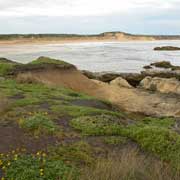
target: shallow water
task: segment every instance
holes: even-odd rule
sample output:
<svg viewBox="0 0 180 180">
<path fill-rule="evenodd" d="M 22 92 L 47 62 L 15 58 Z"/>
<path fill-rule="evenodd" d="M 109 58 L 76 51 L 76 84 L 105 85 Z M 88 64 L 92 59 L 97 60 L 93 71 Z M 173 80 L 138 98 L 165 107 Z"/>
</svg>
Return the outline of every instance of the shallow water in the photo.
<svg viewBox="0 0 180 180">
<path fill-rule="evenodd" d="M 98 72 L 104 71 L 123 72 L 137 72 L 141 71 L 143 66 L 151 63 L 152 62 L 166 60 L 171 62 L 176 65 L 180 65 L 180 51 L 153 51 L 153 48 L 157 46 L 180 46 L 180 41 L 153 41 L 151 42 L 107 42 L 79 43 L 57 44 L 35 45 L 14 45 L 0 46 L 0 57 L 4 57 L 15 60 L 22 63 L 26 63 L 40 56 L 47 56 L 64 60 L 71 63 L 75 65 L 80 69 L 88 70 Z"/>
</svg>

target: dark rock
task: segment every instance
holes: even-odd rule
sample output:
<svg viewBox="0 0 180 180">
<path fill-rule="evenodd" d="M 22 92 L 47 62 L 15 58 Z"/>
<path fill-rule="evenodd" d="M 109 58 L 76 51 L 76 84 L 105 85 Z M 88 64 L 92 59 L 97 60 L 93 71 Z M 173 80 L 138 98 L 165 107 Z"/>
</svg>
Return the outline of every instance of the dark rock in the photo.
<svg viewBox="0 0 180 180">
<path fill-rule="evenodd" d="M 119 77 L 121 77 L 127 81 L 130 85 L 134 87 L 138 86 L 141 80 L 145 78 L 144 74 L 136 73 L 112 73 L 106 72 L 98 73 L 94 73 L 87 71 L 82 71 L 83 74 L 89 78 L 92 79 L 98 80 L 104 82 L 109 83 L 115 79 Z"/>
<path fill-rule="evenodd" d="M 151 69 L 153 68 L 149 65 L 142 67 L 145 69 Z"/>
<path fill-rule="evenodd" d="M 96 79 L 104 82 L 108 82 L 108 83 L 113 80 L 120 76 L 118 73 L 99 73 L 98 75 L 97 73 Z"/>
<path fill-rule="evenodd" d="M 154 50 L 157 51 L 176 51 L 180 50 L 180 47 L 166 46 L 162 46 L 164 47 L 155 47 Z"/>
<path fill-rule="evenodd" d="M 141 80 L 145 78 L 145 75 L 144 74 L 136 73 L 121 73 L 120 76 L 121 77 L 125 79 L 131 86 L 136 87 L 138 86 Z"/>
<path fill-rule="evenodd" d="M 81 71 L 83 75 L 84 75 L 90 79 L 96 79 L 96 74 L 92 72 L 85 70 L 83 70 Z"/>
<path fill-rule="evenodd" d="M 160 68 L 166 68 L 166 69 L 174 67 L 169 61 L 161 61 L 159 62 L 151 63 L 151 67 L 152 66 Z"/>
</svg>

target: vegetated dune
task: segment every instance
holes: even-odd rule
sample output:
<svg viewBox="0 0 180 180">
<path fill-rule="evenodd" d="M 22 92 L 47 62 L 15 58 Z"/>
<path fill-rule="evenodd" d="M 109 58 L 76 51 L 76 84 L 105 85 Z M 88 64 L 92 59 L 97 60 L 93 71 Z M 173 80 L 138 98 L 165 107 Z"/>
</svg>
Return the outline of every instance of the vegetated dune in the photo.
<svg viewBox="0 0 180 180">
<path fill-rule="evenodd" d="M 21 44 L 28 43 L 55 43 L 74 42 L 84 42 L 111 41 L 143 41 L 162 40 L 179 40 L 180 36 L 178 35 L 171 36 L 151 35 L 141 35 L 131 34 L 123 32 L 117 32 L 107 32 L 99 34 L 79 35 L 81 34 L 25 34 L 27 35 L 20 34 L 14 35 L 16 34 L 0 35 L 0 44 L 12 44 L 23 43 Z"/>
<path fill-rule="evenodd" d="M 109 84 L 97 81 L 90 80 L 79 71 L 75 67 L 71 65 L 68 67 L 61 66 L 44 63 L 39 64 L 35 63 L 36 64 L 32 64 L 21 66 L 23 68 L 17 68 L 15 72 L 16 74 L 17 80 L 25 82 L 30 81 L 34 82 L 34 81 L 38 82 L 43 83 L 50 86 L 63 86 L 74 90 L 80 92 L 85 93 L 89 95 L 94 96 L 97 98 L 107 100 L 116 105 L 120 108 L 131 112 L 135 112 L 142 113 L 147 115 L 162 116 L 180 116 L 180 112 L 179 108 L 180 106 L 180 102 L 178 96 L 177 97 L 165 95 L 167 94 L 154 93 L 140 89 L 122 87 L 109 85 Z M 37 68 L 41 66 L 40 70 Z M 39 58 L 43 59 L 44 57 Z"/>
</svg>

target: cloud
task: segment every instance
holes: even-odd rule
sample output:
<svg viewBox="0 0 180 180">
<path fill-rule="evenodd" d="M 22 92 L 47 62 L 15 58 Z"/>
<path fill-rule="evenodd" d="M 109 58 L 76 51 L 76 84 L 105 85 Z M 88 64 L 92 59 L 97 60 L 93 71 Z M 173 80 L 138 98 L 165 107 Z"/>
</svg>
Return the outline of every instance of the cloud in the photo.
<svg viewBox="0 0 180 180">
<path fill-rule="evenodd" d="M 29 1 L 21 0 L 0 0 L 0 25 L 1 23 L 0 33 L 98 33 L 106 31 L 123 31 L 132 33 L 161 34 L 180 34 L 180 25 L 179 21 L 180 13 L 180 0 L 52 0 L 33 0 Z"/>
<path fill-rule="evenodd" d="M 121 13 L 133 11 L 142 11 L 150 9 L 166 10 L 176 8 L 179 0 L 165 0 L 167 1 L 161 0 L 125 0 L 127 1 L 121 0 L 52 0 L 33 0 L 29 1 L 19 0 L 0 0 L 0 15 L 3 16 L 92 16 L 108 14 L 117 13 Z"/>
</svg>

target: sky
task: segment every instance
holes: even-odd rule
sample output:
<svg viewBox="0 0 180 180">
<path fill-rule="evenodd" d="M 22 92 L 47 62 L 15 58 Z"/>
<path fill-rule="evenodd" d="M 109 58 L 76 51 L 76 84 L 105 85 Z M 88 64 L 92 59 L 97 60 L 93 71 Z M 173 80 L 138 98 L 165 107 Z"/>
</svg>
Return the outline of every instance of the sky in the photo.
<svg viewBox="0 0 180 180">
<path fill-rule="evenodd" d="M 64 33 L 87 34 L 96 34 L 111 31 L 121 31 L 136 34 L 142 34 L 173 35 L 180 34 L 180 0 L 28 0 L 30 1 L 22 0 L 0 0 L 0 34 L 31 33 Z"/>
</svg>

